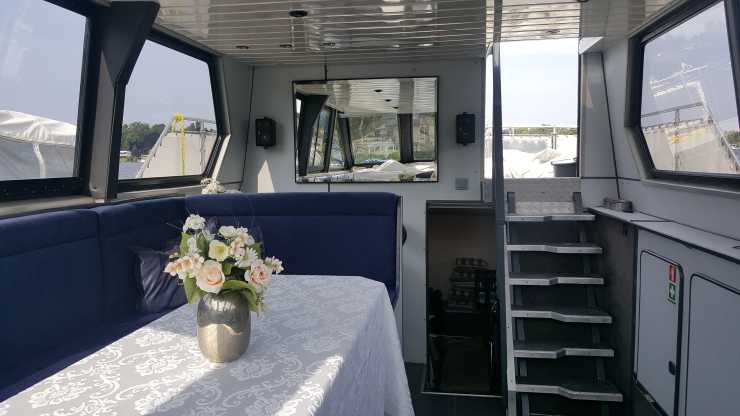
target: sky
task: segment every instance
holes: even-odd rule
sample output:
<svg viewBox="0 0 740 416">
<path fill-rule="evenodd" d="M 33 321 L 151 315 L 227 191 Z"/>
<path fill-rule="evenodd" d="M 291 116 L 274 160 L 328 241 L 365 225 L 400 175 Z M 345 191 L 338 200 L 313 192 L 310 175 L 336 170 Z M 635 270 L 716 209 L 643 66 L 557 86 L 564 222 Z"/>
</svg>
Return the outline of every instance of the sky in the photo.
<svg viewBox="0 0 740 416">
<path fill-rule="evenodd" d="M 85 26 L 84 17 L 41 0 L 4 0 L 0 20 L 0 110 L 10 109 L 72 123 L 76 123 Z M 501 44 L 503 119 L 505 126 L 552 124 L 570 126 L 577 125 L 578 59 L 576 39 L 513 42 Z M 150 123 L 165 123 L 177 112 L 191 117 L 215 119 L 207 64 L 147 40 L 138 60 L 127 89 L 124 122 L 139 121 Z M 490 111 L 486 111 L 486 126 L 491 126 Z M 491 103 L 491 92 L 489 88 L 486 93 L 487 103 Z M 490 69 L 486 71 L 488 85 L 491 77 Z"/>
<path fill-rule="evenodd" d="M 501 73 L 502 119 L 504 127 L 517 126 L 536 126 L 544 124 L 562 126 L 577 126 L 578 86 L 578 39 L 558 39 L 557 40 L 509 42 L 501 44 Z M 492 101 L 490 56 L 486 68 L 486 128 L 492 125 L 490 104 Z"/>
<path fill-rule="evenodd" d="M 13 110 L 75 124 L 77 119 L 86 19 L 82 16 L 41 0 L 3 0 L 0 15 L 0 110 Z M 147 40 L 141 53 L 127 87 L 123 122 L 140 121 L 151 123 L 168 123 L 176 112 L 192 117 L 214 120 L 215 116 L 208 67 L 206 63 Z"/>
</svg>

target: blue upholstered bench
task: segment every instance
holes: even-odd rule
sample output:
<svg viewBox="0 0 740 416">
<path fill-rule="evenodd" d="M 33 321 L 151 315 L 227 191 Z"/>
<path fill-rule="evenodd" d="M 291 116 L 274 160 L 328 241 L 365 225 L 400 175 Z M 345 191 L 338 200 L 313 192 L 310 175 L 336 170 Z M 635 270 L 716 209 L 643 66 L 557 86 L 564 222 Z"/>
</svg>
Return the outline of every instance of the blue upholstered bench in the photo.
<svg viewBox="0 0 740 416">
<path fill-rule="evenodd" d="M 4 294 L 0 307 L 0 401 L 7 398 L 155 319 L 162 314 L 137 314 L 138 295 L 134 279 L 137 261 L 131 247 L 163 248 L 179 235 L 181 225 L 188 212 L 216 218 L 222 224 L 237 224 L 262 230 L 266 254 L 282 258 L 287 272 L 293 274 L 361 275 L 385 283 L 391 300 L 396 303 L 400 261 L 400 199 L 393 194 L 377 193 L 299 193 L 293 194 L 230 194 L 158 199 L 123 203 L 87 209 L 76 209 L 0 220 L 0 293 Z"/>
</svg>

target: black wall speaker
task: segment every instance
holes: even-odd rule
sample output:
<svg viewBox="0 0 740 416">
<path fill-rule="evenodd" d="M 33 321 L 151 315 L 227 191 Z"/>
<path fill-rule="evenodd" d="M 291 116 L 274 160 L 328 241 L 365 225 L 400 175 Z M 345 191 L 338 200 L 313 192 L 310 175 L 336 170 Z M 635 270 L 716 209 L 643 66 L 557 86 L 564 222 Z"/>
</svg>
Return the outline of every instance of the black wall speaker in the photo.
<svg viewBox="0 0 740 416">
<path fill-rule="evenodd" d="M 456 115 L 456 134 L 457 142 L 464 145 L 476 142 L 475 141 L 475 115 L 473 114 L 464 113 Z"/>
<path fill-rule="evenodd" d="M 265 148 L 273 146 L 276 144 L 276 124 L 274 120 L 265 117 L 265 118 L 256 119 L 256 145 L 259 146 L 265 147 Z"/>
</svg>

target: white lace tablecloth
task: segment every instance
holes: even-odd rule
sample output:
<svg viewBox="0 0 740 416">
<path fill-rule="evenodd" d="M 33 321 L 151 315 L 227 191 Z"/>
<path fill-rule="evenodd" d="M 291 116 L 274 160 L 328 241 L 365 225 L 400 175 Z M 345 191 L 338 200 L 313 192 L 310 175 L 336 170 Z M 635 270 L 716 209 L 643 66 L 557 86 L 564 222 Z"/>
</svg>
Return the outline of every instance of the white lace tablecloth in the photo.
<svg viewBox="0 0 740 416">
<path fill-rule="evenodd" d="M 314 276 L 277 276 L 266 297 L 267 312 L 260 316 L 252 315 L 252 337 L 248 350 L 239 360 L 226 364 L 212 364 L 200 355 L 196 337 L 195 305 L 185 305 L 24 391 L 0 404 L 0 416 L 143 415 L 160 414 L 185 416 L 260 415 L 404 416 L 413 414 L 394 316 L 385 288 L 381 283 L 358 277 Z"/>
</svg>

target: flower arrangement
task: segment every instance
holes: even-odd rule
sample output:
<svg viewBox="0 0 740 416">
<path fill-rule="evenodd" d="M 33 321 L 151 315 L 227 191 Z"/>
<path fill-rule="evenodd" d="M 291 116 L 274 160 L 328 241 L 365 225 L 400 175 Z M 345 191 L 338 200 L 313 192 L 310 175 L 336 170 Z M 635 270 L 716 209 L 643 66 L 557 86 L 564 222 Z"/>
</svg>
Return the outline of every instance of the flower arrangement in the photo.
<svg viewBox="0 0 740 416">
<path fill-rule="evenodd" d="M 204 186 L 201 192 L 203 194 L 218 194 L 226 192 L 225 187 L 221 185 L 219 181 L 213 178 L 206 178 L 201 181 L 201 185 Z"/>
<path fill-rule="evenodd" d="M 274 257 L 261 258 L 261 246 L 245 227 L 222 226 L 215 232 L 210 231 L 206 225 L 206 220 L 198 215 L 189 215 L 182 228 L 180 244 L 176 253 L 172 254 L 164 271 L 172 276 L 176 276 L 182 281 L 189 304 L 197 301 L 205 292 L 216 294 L 231 292 L 238 292 L 245 296 L 251 310 L 259 313 L 264 309 L 263 298 L 272 274 L 280 274 L 283 270 L 282 261 Z"/>
</svg>

